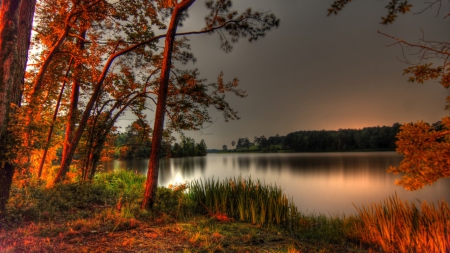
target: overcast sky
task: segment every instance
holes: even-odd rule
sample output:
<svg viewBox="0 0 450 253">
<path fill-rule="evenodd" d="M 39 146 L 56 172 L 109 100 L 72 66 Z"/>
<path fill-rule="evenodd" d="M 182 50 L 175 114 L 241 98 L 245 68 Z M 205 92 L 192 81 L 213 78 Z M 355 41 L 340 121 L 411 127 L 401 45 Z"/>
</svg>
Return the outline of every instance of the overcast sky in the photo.
<svg viewBox="0 0 450 253">
<path fill-rule="evenodd" d="M 420 15 L 408 14 L 400 16 L 393 25 L 385 26 L 380 24 L 381 16 L 386 15 L 387 0 L 353 1 L 338 15 L 327 17 L 327 11 L 333 0 L 240 0 L 234 2 L 234 7 L 241 10 L 250 7 L 256 10 L 271 10 L 281 21 L 279 27 L 269 32 L 266 37 L 251 43 L 241 40 L 230 54 L 221 51 L 217 35 L 197 35 L 189 37 L 197 62 L 193 67 L 198 68 L 203 77 L 214 82 L 221 70 L 226 80 L 239 79 L 241 88 L 247 90 L 248 97 L 243 99 L 230 96 L 228 100 L 234 109 L 239 110 L 240 120 L 225 123 L 220 114 L 211 111 L 215 122 L 200 132 L 190 132 L 186 134 L 198 141 L 205 139 L 208 148 L 221 149 L 223 144 L 231 148 L 231 142 L 245 136 L 252 140 L 256 136 L 284 135 L 298 130 L 336 130 L 340 128 L 359 128 L 417 121 L 436 122 L 449 113 L 444 110 L 446 97 L 450 92 L 434 81 L 421 84 L 407 82 L 408 77 L 401 74 L 408 65 L 401 61 L 403 52 L 399 46 L 388 46 L 395 41 L 377 33 L 377 30 L 414 43 L 423 35 L 430 40 L 450 41 L 449 21 L 442 18 L 450 8 L 449 2 L 445 1 L 438 18 L 438 9 L 434 8 Z M 181 31 L 196 30 L 203 27 L 205 12 L 203 1 L 196 1 L 189 11 L 190 17 Z M 416 2 L 412 12 L 421 11 L 425 6 Z M 407 55 L 409 60 L 417 62 L 417 55 Z"/>
</svg>

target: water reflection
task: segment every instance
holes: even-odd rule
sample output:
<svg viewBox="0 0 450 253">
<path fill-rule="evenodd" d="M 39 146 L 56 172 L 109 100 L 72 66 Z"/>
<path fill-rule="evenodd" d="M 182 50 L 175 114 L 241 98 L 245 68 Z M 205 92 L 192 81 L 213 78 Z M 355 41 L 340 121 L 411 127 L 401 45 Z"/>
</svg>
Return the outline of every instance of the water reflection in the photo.
<svg viewBox="0 0 450 253">
<path fill-rule="evenodd" d="M 237 162 L 239 169 L 243 170 L 247 170 L 247 172 L 250 167 L 252 161 L 251 160 L 249 157 L 237 157 Z"/>
<path fill-rule="evenodd" d="M 367 205 L 373 202 L 379 202 L 396 193 L 403 199 L 408 199 L 409 201 L 424 200 L 431 202 L 444 199 L 450 203 L 450 179 L 442 179 L 433 185 L 418 191 L 408 192 L 394 184 L 395 179 L 399 177 L 385 172 L 389 166 L 397 166 L 403 158 L 394 152 L 378 152 L 360 153 L 316 153 L 272 154 L 210 154 L 205 157 L 162 159 L 160 165 L 159 184 L 165 185 L 207 178 L 221 179 L 240 176 L 255 179 L 259 179 L 267 184 L 275 184 L 281 186 L 285 192 L 295 201 L 300 210 L 333 214 L 340 213 L 357 213 L 352 203 L 358 206 Z M 125 168 L 133 170 L 143 174 L 147 173 L 148 160 L 138 160 L 134 161 L 114 161 L 104 163 L 105 170 L 111 170 Z"/>
</svg>

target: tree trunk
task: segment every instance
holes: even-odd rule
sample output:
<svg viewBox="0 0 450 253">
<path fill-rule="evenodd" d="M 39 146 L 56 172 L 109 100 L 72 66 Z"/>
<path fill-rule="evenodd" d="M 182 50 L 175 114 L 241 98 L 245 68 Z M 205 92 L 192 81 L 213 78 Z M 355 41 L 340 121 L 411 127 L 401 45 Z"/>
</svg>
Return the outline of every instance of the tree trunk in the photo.
<svg viewBox="0 0 450 253">
<path fill-rule="evenodd" d="M 152 208 L 154 203 L 154 198 L 157 190 L 159 162 L 161 151 L 161 145 L 164 126 L 164 122 L 166 107 L 166 102 L 168 90 L 172 56 L 173 46 L 177 29 L 182 13 L 190 7 L 196 0 L 184 0 L 180 3 L 175 5 L 165 39 L 165 45 L 162 65 L 161 68 L 160 84 L 158 94 L 157 108 L 156 108 L 151 152 L 145 189 L 144 198 L 141 207 L 143 209 Z"/>
<path fill-rule="evenodd" d="M 64 90 L 66 85 L 65 79 L 62 85 L 60 93 L 57 99 L 57 103 L 55 109 L 52 120 L 52 123 L 49 129 L 47 136 L 46 145 L 43 153 L 38 172 L 38 178 L 40 178 L 42 174 L 43 168 L 45 164 L 46 157 L 48 150 L 49 149 L 52 136 L 54 127 L 59 109 Z M 67 78 L 74 58 L 72 56 L 69 62 L 65 77 L 66 80 Z"/>
<path fill-rule="evenodd" d="M 11 147 L 14 142 L 14 135 L 7 129 L 11 122 L 10 114 L 14 112 L 12 105 L 20 106 L 21 92 L 27 60 L 30 41 L 32 23 L 35 7 L 35 0 L 0 0 L 0 213 L 4 211 L 5 206 L 9 198 L 10 189 L 14 172 L 14 167 L 11 161 Z"/>
<path fill-rule="evenodd" d="M 78 71 L 80 68 L 80 64 L 75 62 L 75 67 L 74 80 L 72 84 L 72 87 L 70 99 L 70 104 L 67 121 L 66 125 L 65 134 L 63 145 L 62 160 L 67 159 L 68 153 L 69 148 L 72 142 L 75 127 L 75 123 L 77 118 L 78 105 L 80 90 L 80 83 L 78 75 L 79 75 Z M 82 52 L 84 48 L 84 40 L 86 36 L 86 30 L 80 32 L 81 39 L 78 39 L 77 46 Z M 64 177 L 67 171 L 68 170 L 63 170 L 60 177 Z"/>
</svg>

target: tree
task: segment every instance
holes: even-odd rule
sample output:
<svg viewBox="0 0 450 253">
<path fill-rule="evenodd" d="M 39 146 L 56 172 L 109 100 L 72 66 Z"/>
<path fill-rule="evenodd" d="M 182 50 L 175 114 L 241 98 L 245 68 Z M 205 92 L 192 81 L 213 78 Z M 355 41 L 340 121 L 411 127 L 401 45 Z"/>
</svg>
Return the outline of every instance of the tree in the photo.
<svg viewBox="0 0 450 253">
<path fill-rule="evenodd" d="M 245 149 L 243 148 L 249 149 L 252 144 L 249 140 L 248 137 L 244 137 L 246 138 L 239 138 L 237 143 L 236 146 L 237 149 Z"/>
<path fill-rule="evenodd" d="M 264 135 L 260 137 L 254 137 L 254 144 L 258 146 L 258 150 L 261 150 L 266 151 L 270 149 L 270 143 Z"/>
<path fill-rule="evenodd" d="M 117 147 L 119 154 L 119 158 L 123 159 L 148 158 L 148 154 L 150 153 L 151 141 L 151 131 L 150 127 L 147 122 L 143 119 L 139 118 L 130 125 L 126 127 L 126 131 L 120 134 L 117 140 Z"/>
<path fill-rule="evenodd" d="M 388 171 L 395 174 L 404 173 L 401 179 L 396 181 L 397 184 L 402 186 L 408 190 L 414 190 L 421 189 L 423 186 L 432 184 L 441 178 L 450 177 L 450 117 L 445 117 L 441 123 L 435 127 L 421 121 L 414 124 L 406 124 L 399 128 L 402 129 L 397 136 L 397 152 L 405 156 L 398 167 L 391 166 Z"/>
<path fill-rule="evenodd" d="M 227 145 L 223 145 L 222 148 L 223 151 L 227 151 Z"/>
<path fill-rule="evenodd" d="M 207 152 L 207 147 L 205 141 L 202 139 L 196 146 L 196 151 L 197 149 L 196 155 L 199 156 L 206 156 Z"/>
<path fill-rule="evenodd" d="M 0 108 L 0 213 L 4 211 L 5 206 L 9 198 L 9 194 L 15 169 L 13 162 L 14 156 L 14 147 L 17 143 L 16 136 L 12 134 L 8 128 L 16 123 L 11 116 L 20 105 L 21 93 L 29 48 L 32 22 L 35 8 L 35 0 L 4 0 L 0 2 Z"/>
<path fill-rule="evenodd" d="M 152 141 L 152 151 L 150 157 L 148 172 L 143 201 L 141 208 L 153 207 L 154 197 L 157 189 L 158 169 L 160 155 L 161 141 L 164 125 L 164 121 L 171 63 L 172 59 L 172 53 L 177 29 L 185 11 L 196 1 L 194 0 L 172 1 L 165 6 L 171 8 L 171 16 L 170 21 L 165 38 L 165 44 L 159 84 L 158 102 L 156 107 L 154 129 Z M 239 16 L 237 12 L 229 10 L 232 5 L 231 0 L 206 1 L 206 6 L 210 13 L 205 19 L 206 23 L 206 27 L 202 31 L 203 34 L 206 30 L 210 33 L 220 29 L 219 35 L 221 40 L 221 48 L 228 53 L 232 48 L 232 43 L 237 42 L 239 37 L 249 37 L 249 41 L 255 40 L 260 37 L 264 36 L 265 32 L 278 25 L 279 21 L 273 14 L 268 13 L 252 12 L 250 8 Z M 223 114 L 226 119 L 231 115 Z M 227 33 L 231 38 L 227 38 Z M 194 34 L 195 32 L 186 34 Z"/>
<path fill-rule="evenodd" d="M 231 144 L 233 147 L 237 144 L 236 143 L 235 141 L 232 141 Z"/>
<path fill-rule="evenodd" d="M 428 184 L 429 185 L 441 178 L 450 177 L 450 168 L 449 164 L 450 158 L 449 146 L 450 136 L 450 124 L 449 117 L 443 117 L 440 129 L 436 129 L 421 121 L 414 124 L 406 124 L 400 128 L 400 131 L 397 136 L 397 152 L 405 156 L 399 167 L 391 167 L 388 171 L 396 174 L 400 173 L 404 173 L 403 177 L 395 183 L 403 186 L 408 190 L 414 190 L 419 189 Z M 395 44 L 417 50 L 412 54 L 419 57 L 419 61 L 415 63 L 411 61 L 403 54 L 405 60 L 410 66 L 404 70 L 404 74 L 410 75 L 408 82 L 414 82 L 423 83 L 428 80 L 438 80 L 441 85 L 447 89 L 450 87 L 450 60 L 449 41 L 444 41 L 428 40 L 423 37 L 416 43 L 407 41 L 384 33 L 378 32 L 394 40 Z M 391 0 L 385 8 L 388 10 L 388 14 L 382 18 L 382 24 L 392 24 L 397 17 L 398 13 L 404 14 L 410 11 L 412 6 L 405 0 Z M 337 14 L 350 0 L 336 0 L 328 11 L 328 15 Z M 442 4 L 442 0 L 438 0 L 430 2 L 424 2 L 428 5 L 422 12 L 429 9 L 435 5 L 438 5 L 438 17 Z M 447 104 L 446 109 L 450 109 L 450 96 L 446 96 Z M 450 17 L 450 11 L 444 14 L 444 19 Z M 383 140 L 373 140 L 377 142 Z"/>
</svg>

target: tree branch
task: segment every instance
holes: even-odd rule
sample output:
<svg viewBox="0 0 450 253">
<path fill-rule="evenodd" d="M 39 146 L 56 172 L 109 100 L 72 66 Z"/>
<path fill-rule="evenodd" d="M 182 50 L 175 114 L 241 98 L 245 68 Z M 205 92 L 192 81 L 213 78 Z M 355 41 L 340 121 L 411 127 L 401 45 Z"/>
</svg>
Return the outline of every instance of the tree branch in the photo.
<svg viewBox="0 0 450 253">
<path fill-rule="evenodd" d="M 395 40 L 399 43 L 401 43 L 411 47 L 418 48 L 425 50 L 431 51 L 439 54 L 448 55 L 450 56 L 450 52 L 448 50 L 442 51 L 444 50 L 439 50 L 425 45 L 417 44 L 410 43 L 401 39 L 395 37 L 384 33 L 379 31 L 377 32 L 387 37 Z"/>
</svg>

